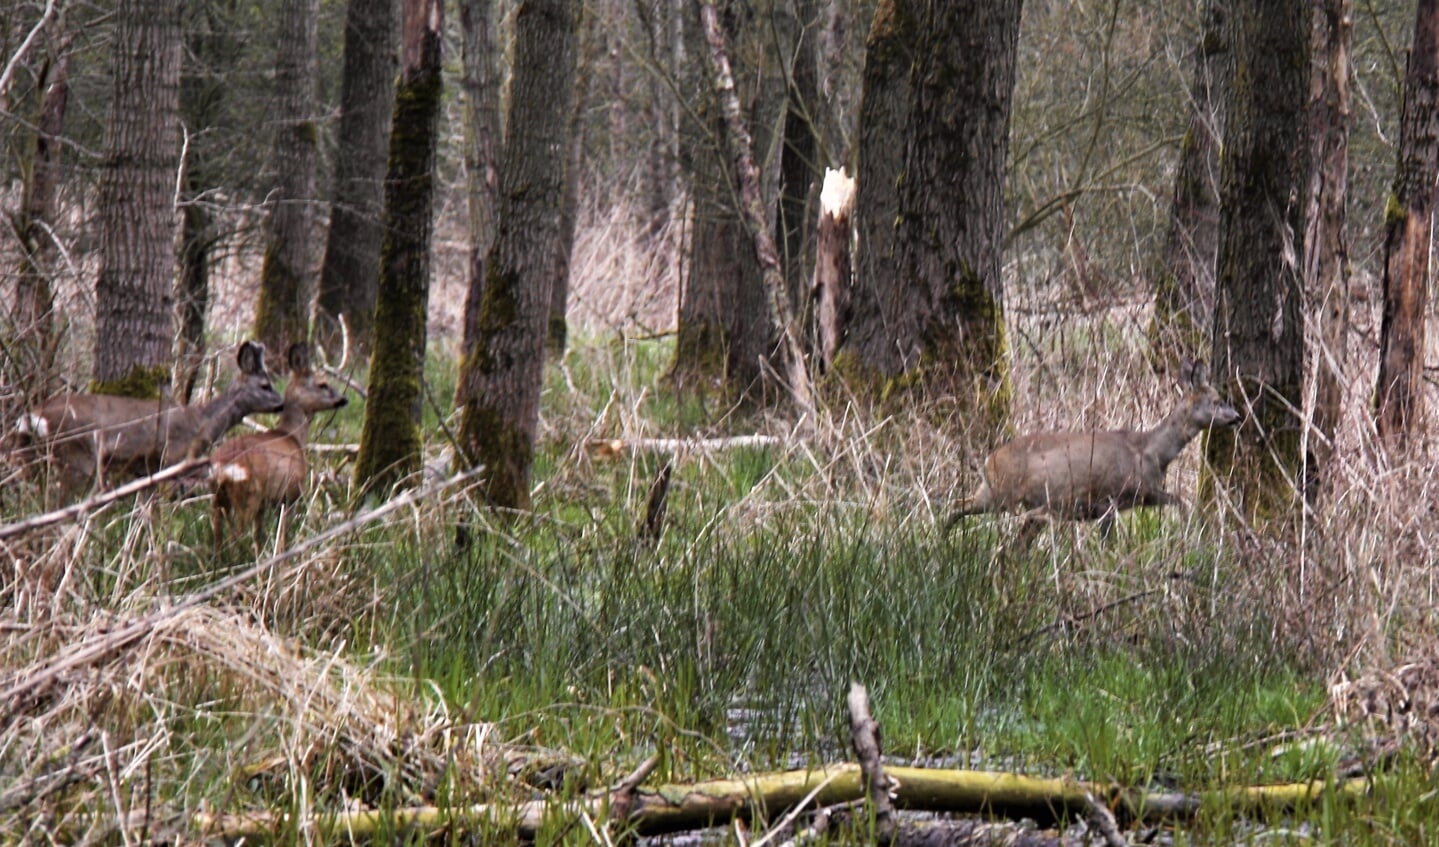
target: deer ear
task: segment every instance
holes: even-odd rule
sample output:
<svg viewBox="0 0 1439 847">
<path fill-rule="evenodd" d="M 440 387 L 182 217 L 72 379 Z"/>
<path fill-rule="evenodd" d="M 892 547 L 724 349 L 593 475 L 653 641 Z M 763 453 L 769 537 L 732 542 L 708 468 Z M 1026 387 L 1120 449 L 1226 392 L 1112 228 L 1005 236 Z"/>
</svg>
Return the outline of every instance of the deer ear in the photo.
<svg viewBox="0 0 1439 847">
<path fill-rule="evenodd" d="M 304 342 L 296 342 L 290 346 L 287 355 L 288 366 L 292 374 L 299 375 L 308 375 L 311 371 L 309 346 Z"/>
<path fill-rule="evenodd" d="M 264 373 L 264 345 L 254 341 L 245 341 L 241 346 L 237 354 L 237 362 L 242 372 L 248 374 Z"/>
<path fill-rule="evenodd" d="M 1209 386 L 1208 367 L 1205 361 L 1201 359 L 1192 361 L 1191 383 L 1197 388 L 1204 388 Z"/>
<path fill-rule="evenodd" d="M 1180 383 L 1186 386 L 1190 386 L 1194 383 L 1196 367 L 1194 360 L 1186 357 L 1180 361 L 1179 376 Z"/>
</svg>

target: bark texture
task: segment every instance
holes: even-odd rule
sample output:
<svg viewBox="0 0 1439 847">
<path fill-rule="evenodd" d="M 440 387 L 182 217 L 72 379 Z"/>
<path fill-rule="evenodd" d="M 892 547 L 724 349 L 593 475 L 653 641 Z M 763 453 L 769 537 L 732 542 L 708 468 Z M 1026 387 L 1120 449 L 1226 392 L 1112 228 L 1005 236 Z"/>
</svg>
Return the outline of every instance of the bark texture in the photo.
<svg viewBox="0 0 1439 847">
<path fill-rule="evenodd" d="M 815 370 L 822 374 L 830 370 L 847 333 L 850 320 L 853 282 L 853 217 L 855 182 L 841 169 L 827 171 L 821 193 L 819 221 L 817 225 L 815 269 L 811 289 L 811 298 L 815 312 Z"/>
<path fill-rule="evenodd" d="M 1312 36 L 1313 55 L 1309 111 L 1314 155 L 1307 214 L 1305 277 L 1317 331 L 1315 338 L 1313 433 L 1310 452 L 1316 465 L 1309 478 L 1317 482 L 1325 479 L 1332 464 L 1334 441 L 1342 412 L 1349 326 L 1349 260 L 1345 215 L 1348 181 L 1348 143 L 1351 118 L 1349 75 L 1352 0 L 1323 0 L 1314 5 Z"/>
<path fill-rule="evenodd" d="M 122 0 L 117 9 L 113 98 L 106 131 L 106 151 L 101 174 L 99 198 L 102 262 L 96 286 L 96 332 L 93 391 L 138 396 L 157 396 L 160 386 L 168 382 L 174 308 L 175 236 L 174 184 L 179 161 L 178 128 L 181 38 L 178 0 Z"/>
<path fill-rule="evenodd" d="M 401 75 L 397 85 L 386 180 L 386 213 L 375 318 L 376 330 L 371 358 L 368 397 L 355 473 L 357 488 L 368 491 L 394 486 L 419 470 L 421 461 L 420 410 L 426 340 L 436 154 L 443 89 L 442 68 L 443 0 L 404 0 Z"/>
<path fill-rule="evenodd" d="M 478 315 L 482 303 L 488 256 L 496 235 L 499 182 L 498 157 L 504 138 L 501 111 L 495 0 L 462 0 L 460 5 L 463 52 L 464 134 L 470 244 L 469 280 L 464 316 L 463 349 L 469 351 L 477 341 L 473 336 L 479 325 Z"/>
<path fill-rule="evenodd" d="M 477 327 L 465 333 L 475 341 L 463 354 L 459 391 L 462 408 L 460 441 L 466 462 L 486 467 L 483 488 L 490 506 L 507 509 L 529 509 L 530 485 L 543 375 L 546 327 L 556 271 L 555 251 L 560 250 L 561 210 L 574 102 L 579 0 L 523 0 L 516 11 L 516 43 L 509 116 L 500 169 L 499 229 L 489 256 Z"/>
<path fill-rule="evenodd" d="M 688 61 L 682 85 L 687 103 L 681 126 L 681 159 L 693 196 L 691 259 L 680 297 L 675 373 L 683 384 L 721 383 L 740 399 L 764 402 L 766 369 L 782 367 L 778 355 L 780 336 L 772 320 L 761 269 L 746 219 L 733 152 L 725 146 L 728 131 L 707 56 L 710 51 L 698 13 L 701 3 L 685 4 L 684 33 Z M 784 0 L 768 0 L 754 4 L 721 1 L 715 10 L 728 45 L 736 94 L 748 117 L 766 227 L 773 227 L 780 179 L 778 143 L 787 104 L 786 70 L 781 57 L 793 54 L 794 19 Z"/>
<path fill-rule="evenodd" d="M 380 248 L 383 241 L 384 185 L 388 139 L 393 106 L 397 35 L 396 0 L 349 0 L 346 16 L 339 122 L 330 221 L 316 304 L 315 339 L 320 346 L 333 352 L 340 347 L 342 318 L 356 353 L 367 355 L 372 344 L 374 311 L 379 281 Z"/>
<path fill-rule="evenodd" d="M 772 333 L 780 338 L 779 356 L 787 389 L 797 415 L 812 422 L 814 411 L 810 381 L 805 364 L 798 325 L 794 317 L 775 241 L 767 225 L 758 169 L 754 160 L 752 139 L 741 113 L 727 56 L 727 48 L 712 0 L 705 0 L 701 7 L 701 17 L 707 39 L 730 150 L 735 167 L 744 218 L 761 271 L 763 289 Z"/>
<path fill-rule="evenodd" d="M 1386 206 L 1383 285 L 1384 301 L 1376 395 L 1376 426 L 1383 441 L 1392 449 L 1403 449 L 1420 429 L 1424 418 L 1423 373 L 1430 241 L 1432 233 L 1436 177 L 1439 173 L 1439 0 L 1422 0 L 1417 4 L 1413 43 L 1406 70 L 1397 165 L 1393 191 Z"/>
<path fill-rule="evenodd" d="M 233 152 L 225 145 L 233 132 L 237 105 L 230 90 L 243 45 L 235 26 L 237 0 L 219 0 L 205 4 L 188 3 L 182 21 L 187 52 L 181 79 L 181 115 L 188 134 L 185 155 L 178 297 L 179 325 L 174 376 L 177 399 L 187 403 L 192 396 L 207 347 L 206 326 L 211 290 L 210 268 L 215 246 L 229 234 L 216 217 L 216 198 L 226 194 L 226 160 Z"/>
<path fill-rule="evenodd" d="M 1010 399 L 1000 262 L 1006 225 L 1003 194 L 1021 3 L 1015 0 L 926 4 L 903 0 L 884 0 L 877 11 L 867 53 L 875 71 L 866 70 L 862 122 L 868 117 L 878 125 L 861 129 L 859 214 L 869 230 L 893 221 L 893 260 L 882 254 L 862 260 L 851 339 L 861 365 L 885 378 L 908 374 L 937 394 L 954 397 L 981 431 L 996 432 L 1007 418 Z M 887 215 L 885 188 L 867 196 L 867 185 L 885 182 L 896 186 L 894 216 Z M 861 250 L 872 249 L 861 232 Z M 880 206 L 864 209 L 867 198 Z M 876 241 L 884 252 L 885 237 Z"/>
<path fill-rule="evenodd" d="M 1230 498 L 1250 521 L 1285 524 L 1295 516 L 1295 494 L 1304 473 L 1302 402 L 1304 331 L 1302 319 L 1305 197 L 1309 186 L 1308 118 L 1310 7 L 1302 0 L 1281 2 L 1241 1 L 1233 3 L 1229 40 L 1236 59 L 1225 133 L 1213 345 L 1215 386 L 1245 417 L 1238 429 L 1210 432 L 1206 451 L 1217 483 L 1230 490 Z"/>
<path fill-rule="evenodd" d="M 900 304 L 889 302 L 895 294 L 898 255 L 899 190 L 905 166 L 905 139 L 912 114 L 910 69 L 915 60 L 910 36 L 918 25 L 911 2 L 882 2 L 874 16 L 866 44 L 859 115 L 859 163 L 854 214 L 860 247 L 855 258 L 856 284 L 854 295 L 855 322 L 850 329 L 850 340 L 861 363 L 885 373 L 898 372 L 902 367 L 896 337 L 890 337 L 888 312 L 898 312 Z"/>
<path fill-rule="evenodd" d="M 310 251 L 316 183 L 318 129 L 316 123 L 319 0 L 284 0 L 280 3 L 274 87 L 277 91 L 274 148 L 276 181 L 267 200 L 268 210 L 266 242 L 256 314 L 255 335 L 276 355 L 281 355 L 293 343 L 309 340 L 310 301 L 313 294 Z"/>
</svg>

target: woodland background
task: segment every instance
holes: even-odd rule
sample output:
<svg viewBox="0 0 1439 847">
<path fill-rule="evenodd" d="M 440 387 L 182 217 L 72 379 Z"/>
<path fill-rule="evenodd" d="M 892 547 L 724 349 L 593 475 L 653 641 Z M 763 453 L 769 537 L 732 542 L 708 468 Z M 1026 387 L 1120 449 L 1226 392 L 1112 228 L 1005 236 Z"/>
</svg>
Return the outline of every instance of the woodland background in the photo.
<svg viewBox="0 0 1439 847">
<path fill-rule="evenodd" d="M 171 616 L 165 610 L 236 566 L 210 560 L 196 495 L 144 501 L 6 544 L 6 774 L 26 790 L 0 795 L 0 814 L 114 838 L 156 785 L 166 809 L 336 809 L 352 791 L 372 806 L 516 791 L 454 775 L 453 761 L 495 755 L 490 739 L 577 751 L 608 778 L 652 745 L 678 748 L 670 779 L 831 756 L 832 695 L 857 676 L 873 680 L 891 730 L 928 755 L 961 755 L 999 741 L 1050 766 L 1125 780 L 1165 768 L 1222 780 L 1186 739 L 1217 738 L 1253 757 L 1246 739 L 1314 728 L 1328 685 L 1433 653 L 1439 604 L 1433 482 L 1429 248 L 1439 133 L 1439 10 L 1433 2 L 912 4 L 811 0 L 716 4 L 788 306 L 814 392 L 804 409 L 744 209 L 696 2 L 575 2 L 20 0 L 0 19 L 1 204 L 8 224 L 0 233 L 0 420 L 5 429 L 57 390 L 134 389 L 201 397 L 226 380 L 237 342 L 259 336 L 274 354 L 307 336 L 363 402 L 321 424 L 331 442 L 302 515 L 302 554 L 257 559 L 261 577 Z M 1191 509 L 1133 514 L 1112 542 L 1062 524 L 1017 560 L 995 553 L 1013 524 L 984 518 L 949 540 L 933 532 L 950 503 L 975 485 L 985 451 L 1017 432 L 1151 426 L 1171 408 L 1178 357 L 1208 357 L 1216 384 L 1260 423 L 1190 451 L 1169 478 Z M 931 168 L 893 200 L 866 200 L 863 105 L 894 108 L 871 163 L 960 133 L 944 117 L 1003 111 L 950 74 L 965 57 L 1009 43 L 1015 80 L 989 178 Z M 860 175 L 849 345 L 827 350 L 814 283 L 819 190 L 826 167 Z M 1294 92 L 1288 179 L 1250 204 L 1220 154 L 1265 134 L 1263 97 Z M 133 149 L 162 153 L 126 188 L 121 117 L 143 112 L 130 79 L 166 48 L 176 89 L 174 131 Z M 865 253 L 876 233 L 919 221 L 975 239 L 996 273 L 912 274 L 944 249 Z M 487 466 L 483 482 L 342 541 L 329 534 L 360 510 L 473 463 Z M 53 689 L 27 689 L 115 630 L 119 620 L 145 631 Z M 28 468 L 7 462 L 3 518 L 15 522 L 50 505 Z M 1249 319 L 1272 344 L 1249 366 L 1210 329 L 1225 314 Z M 953 328 L 900 351 L 883 327 L 922 324 L 929 307 Z M 1046 687 L 1125 701 L 1118 715 L 1034 694 Z M 1169 724 L 1119 741 L 1092 726 L 1127 726 L 1151 711 Z M 710 454 L 697 441 L 759 432 L 773 441 Z M 1258 131 L 1229 136 L 1232 115 L 1258 101 Z M 671 511 L 649 530 L 643 518 L 662 484 Z M 1297 765 L 1282 778 L 1333 772 L 1328 760 Z M 75 821 L 85 797 L 115 814 Z M 1432 836 L 1421 810 L 1398 829 Z M 236 738 L 274 755 L 258 765 Z M 1244 87 L 1272 71 L 1288 82 Z"/>
</svg>

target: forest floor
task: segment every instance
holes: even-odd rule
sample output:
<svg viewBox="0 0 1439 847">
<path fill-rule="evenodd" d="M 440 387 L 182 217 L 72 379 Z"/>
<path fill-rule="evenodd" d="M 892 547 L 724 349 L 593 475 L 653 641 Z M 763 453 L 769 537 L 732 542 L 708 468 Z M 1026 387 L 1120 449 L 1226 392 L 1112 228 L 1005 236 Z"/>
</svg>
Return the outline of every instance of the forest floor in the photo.
<svg viewBox="0 0 1439 847">
<path fill-rule="evenodd" d="M 1432 459 L 1387 464 L 1367 445 L 1363 401 L 1352 404 L 1329 492 L 1302 520 L 1296 537 L 1275 539 L 1243 525 L 1221 508 L 1131 512 L 1107 540 L 1088 525 L 1052 525 L 1027 552 L 999 552 L 1018 524 L 1011 517 L 972 517 L 947 537 L 937 529 L 949 504 L 975 483 L 982 456 L 969 446 L 953 399 L 913 397 L 884 410 L 856 405 L 840 384 L 821 385 L 820 426 L 801 440 L 785 421 L 678 388 L 667 378 L 672 338 L 583 335 L 547 375 L 532 515 L 497 516 L 475 505 L 463 483 L 446 487 L 444 400 L 424 409 L 433 473 L 400 502 L 350 503 L 347 449 L 360 432 L 362 401 L 315 422 L 317 484 L 278 551 L 273 536 L 211 556 L 207 494 L 183 488 L 124 501 L 7 541 L 0 629 L 0 831 L 17 840 L 199 840 L 217 815 L 281 814 L 279 840 L 348 841 L 350 834 L 315 830 L 316 817 L 344 810 L 518 802 L 618 783 L 656 753 L 653 782 L 677 784 L 851 759 L 844 697 L 852 681 L 868 686 L 890 764 L 973 768 L 1183 791 L 1336 778 L 1357 762 L 1388 776 L 1362 798 L 1325 798 L 1265 825 L 1217 806 L 1162 835 L 1186 843 L 1283 842 L 1432 843 L 1439 837 L 1425 701 L 1391 670 L 1433 652 L 1437 615 Z M 1140 426 L 1157 422 L 1177 395 L 1141 352 L 1143 309 L 1119 302 L 1059 321 L 1042 310 L 1015 311 L 1016 431 Z M 6 477 L 0 523 L 38 512 L 45 492 L 32 474 Z M 667 508 L 655 538 L 640 534 L 653 482 L 669 468 Z M 452 397 L 456 357 L 437 345 L 427 396 Z M 1194 504 L 1199 450 L 1192 446 L 1170 472 L 1171 487 Z M 1346 690 L 1349 724 L 1340 725 L 1330 687 L 1348 679 L 1380 682 Z M 578 825 L 543 838 L 586 844 L 609 834 Z M 437 830 L 395 826 L 403 840 L 424 840 Z M 769 438 L 726 445 L 723 438 L 759 433 Z M 1357 721 L 1362 699 L 1379 717 Z M 1401 741 L 1376 759 L 1375 742 Z"/>
</svg>

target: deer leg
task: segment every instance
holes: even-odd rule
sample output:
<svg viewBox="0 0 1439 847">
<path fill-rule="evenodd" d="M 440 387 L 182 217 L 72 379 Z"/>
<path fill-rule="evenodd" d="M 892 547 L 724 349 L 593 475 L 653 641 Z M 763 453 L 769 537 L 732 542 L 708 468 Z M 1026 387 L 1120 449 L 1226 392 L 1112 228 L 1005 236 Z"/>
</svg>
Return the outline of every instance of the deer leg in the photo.
<svg viewBox="0 0 1439 847">
<path fill-rule="evenodd" d="M 1023 514 L 1021 526 L 1013 539 L 1008 543 L 1001 546 L 997 553 L 1001 557 L 1006 557 L 1011 554 L 1024 552 L 1030 547 L 1038 534 L 1052 518 L 1045 509 L 1035 509 Z"/>
<path fill-rule="evenodd" d="M 1118 509 L 1113 504 L 1098 518 L 1098 525 L 1101 538 L 1106 543 L 1110 541 L 1113 535 L 1118 515 Z"/>
<path fill-rule="evenodd" d="M 264 536 L 264 509 L 258 506 L 252 510 L 252 536 L 255 549 L 256 560 L 258 560 L 261 555 Z"/>
<path fill-rule="evenodd" d="M 1035 516 L 1026 518 L 1014 540 L 1015 551 L 1025 551 L 1030 547 L 1039 533 L 1050 521 L 1044 517 Z"/>
<path fill-rule="evenodd" d="M 287 524 L 291 514 L 291 509 L 289 504 L 281 503 L 278 510 L 277 521 L 277 545 L 276 552 L 277 554 L 287 549 Z"/>
<path fill-rule="evenodd" d="M 221 492 L 216 492 L 214 496 L 215 500 L 212 506 L 211 520 L 212 528 L 212 548 L 217 561 L 221 553 L 223 542 L 223 535 L 224 513 L 227 507 L 223 502 Z"/>
</svg>

